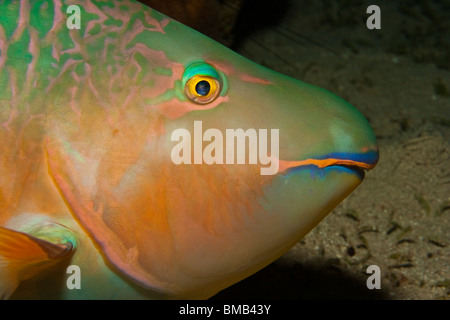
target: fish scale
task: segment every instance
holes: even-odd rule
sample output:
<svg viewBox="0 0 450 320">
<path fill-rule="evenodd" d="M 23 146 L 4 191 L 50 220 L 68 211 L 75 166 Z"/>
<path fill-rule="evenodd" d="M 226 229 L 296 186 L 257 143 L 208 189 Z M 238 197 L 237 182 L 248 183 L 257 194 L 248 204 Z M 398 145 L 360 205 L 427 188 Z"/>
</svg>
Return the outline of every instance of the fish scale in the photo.
<svg viewBox="0 0 450 320">
<path fill-rule="evenodd" d="M 8 262 L 0 265 L 0 296 L 5 298 L 56 299 L 207 298 L 257 271 L 281 256 L 310 230 L 361 183 L 365 170 L 372 169 L 378 161 L 378 150 L 372 130 L 362 115 L 344 100 L 325 90 L 282 75 L 253 63 L 203 35 L 135 1 L 36 1 L 13 1 L 0 1 L 0 261 Z M 279 153 L 272 140 L 269 160 L 279 165 L 274 175 L 260 175 L 260 167 L 265 164 L 229 163 L 218 158 L 219 150 L 230 150 L 224 146 L 240 139 L 246 147 L 252 139 L 238 136 L 225 142 L 218 138 L 229 129 L 242 129 L 243 135 L 264 130 L 279 130 Z M 205 130 L 214 129 L 214 142 L 202 135 L 192 137 L 203 144 L 199 151 L 213 150 L 213 163 L 174 162 L 172 157 L 175 144 L 173 132 L 193 132 L 200 120 Z M 80 290 L 65 285 L 66 270 L 70 264 L 80 267 Z M 77 21 L 76 11 L 67 11 L 72 4 L 79 9 L 80 29 L 69 29 L 67 22 Z M 190 151 L 191 141 L 184 135 L 178 141 L 183 153 Z M 209 84 L 196 93 L 199 82 Z"/>
</svg>

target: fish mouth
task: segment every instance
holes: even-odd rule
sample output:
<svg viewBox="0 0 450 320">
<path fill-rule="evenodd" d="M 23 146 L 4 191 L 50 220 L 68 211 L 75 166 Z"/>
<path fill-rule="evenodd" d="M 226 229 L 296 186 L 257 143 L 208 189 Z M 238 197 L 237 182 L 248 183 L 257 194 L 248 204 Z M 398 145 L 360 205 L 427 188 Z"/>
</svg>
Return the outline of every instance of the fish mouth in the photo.
<svg viewBox="0 0 450 320">
<path fill-rule="evenodd" d="M 279 173 L 291 173 L 295 171 L 307 168 L 328 169 L 335 169 L 356 174 L 362 179 L 365 177 L 365 172 L 374 168 L 378 161 L 378 150 L 364 153 L 335 153 L 324 156 L 297 161 L 293 161 L 279 160 Z"/>
</svg>

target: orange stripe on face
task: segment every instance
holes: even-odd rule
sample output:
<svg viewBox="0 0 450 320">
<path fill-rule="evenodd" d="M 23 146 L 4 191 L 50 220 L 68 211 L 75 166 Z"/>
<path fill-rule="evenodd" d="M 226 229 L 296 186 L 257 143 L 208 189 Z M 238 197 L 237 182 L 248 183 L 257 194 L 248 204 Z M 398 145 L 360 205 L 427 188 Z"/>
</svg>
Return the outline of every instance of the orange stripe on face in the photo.
<svg viewBox="0 0 450 320">
<path fill-rule="evenodd" d="M 329 159 L 309 159 L 298 161 L 293 161 L 279 160 L 279 171 L 280 173 L 292 168 L 301 166 L 314 165 L 320 168 L 323 168 L 335 165 L 343 165 L 354 166 L 358 167 L 362 169 L 366 169 L 368 170 L 374 168 L 376 164 L 370 164 L 351 160 L 343 159 L 337 159 L 331 158 Z"/>
<path fill-rule="evenodd" d="M 272 82 L 266 79 L 259 78 L 248 74 L 242 74 L 240 77 L 241 80 L 247 82 L 258 84 L 268 85 L 273 83 Z"/>
</svg>

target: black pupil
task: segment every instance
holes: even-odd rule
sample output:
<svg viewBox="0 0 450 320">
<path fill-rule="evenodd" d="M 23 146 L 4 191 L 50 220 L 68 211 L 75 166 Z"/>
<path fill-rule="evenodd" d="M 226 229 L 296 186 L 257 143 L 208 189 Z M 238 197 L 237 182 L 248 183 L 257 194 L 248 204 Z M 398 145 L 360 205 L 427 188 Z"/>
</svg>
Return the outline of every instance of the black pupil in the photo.
<svg viewBox="0 0 450 320">
<path fill-rule="evenodd" d="M 210 85 L 208 81 L 204 80 L 197 82 L 195 89 L 198 95 L 199 94 L 201 96 L 205 96 L 209 94 L 210 90 Z"/>
</svg>

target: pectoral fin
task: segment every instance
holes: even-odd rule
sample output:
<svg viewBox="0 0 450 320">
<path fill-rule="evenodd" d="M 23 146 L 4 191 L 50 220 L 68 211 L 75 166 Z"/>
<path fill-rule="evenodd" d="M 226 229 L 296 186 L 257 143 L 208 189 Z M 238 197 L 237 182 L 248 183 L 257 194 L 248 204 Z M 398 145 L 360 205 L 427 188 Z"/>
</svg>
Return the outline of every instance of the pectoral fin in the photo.
<svg viewBox="0 0 450 320">
<path fill-rule="evenodd" d="M 0 299 L 8 299 L 17 287 L 21 281 L 30 278 L 72 254 L 76 246 L 76 241 L 72 231 L 61 225 L 52 223 L 47 223 L 33 230 L 33 235 L 0 227 Z"/>
</svg>

